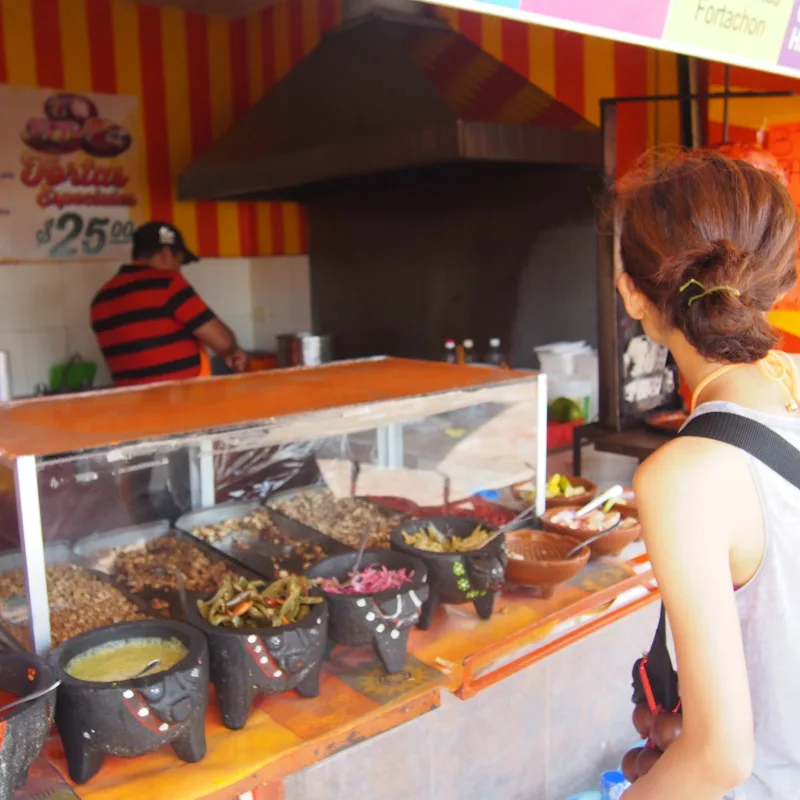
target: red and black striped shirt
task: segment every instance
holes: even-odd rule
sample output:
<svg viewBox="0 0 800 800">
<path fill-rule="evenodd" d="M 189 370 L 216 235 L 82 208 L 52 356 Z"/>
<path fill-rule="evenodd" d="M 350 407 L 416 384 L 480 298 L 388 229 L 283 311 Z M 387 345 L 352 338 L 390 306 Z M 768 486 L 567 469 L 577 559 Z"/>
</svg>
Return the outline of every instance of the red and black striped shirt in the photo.
<svg viewBox="0 0 800 800">
<path fill-rule="evenodd" d="M 215 318 L 213 313 L 179 272 L 169 272 L 137 264 L 123 266 L 117 274 L 103 286 L 92 302 L 91 311 L 92 326 L 116 385 L 123 386 L 197 377 L 201 369 L 200 344 L 193 334 L 197 328 Z"/>
</svg>

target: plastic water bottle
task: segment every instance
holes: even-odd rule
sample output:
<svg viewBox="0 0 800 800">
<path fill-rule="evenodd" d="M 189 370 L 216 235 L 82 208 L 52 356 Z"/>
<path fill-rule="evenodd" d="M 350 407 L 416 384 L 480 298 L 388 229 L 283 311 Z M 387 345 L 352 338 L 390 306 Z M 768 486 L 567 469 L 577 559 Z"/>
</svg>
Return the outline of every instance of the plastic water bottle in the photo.
<svg viewBox="0 0 800 800">
<path fill-rule="evenodd" d="M 601 794 L 602 800 L 620 800 L 625 792 L 631 785 L 620 771 L 610 771 L 604 773 L 601 777 Z"/>
<path fill-rule="evenodd" d="M 475 362 L 474 341 L 471 339 L 465 339 L 463 342 L 464 364 L 471 364 Z"/>
<path fill-rule="evenodd" d="M 456 345 L 454 340 L 448 338 L 444 345 L 444 351 L 443 362 L 450 364 L 456 364 L 457 360 Z"/>
<path fill-rule="evenodd" d="M 505 363 L 505 359 L 501 349 L 501 340 L 498 338 L 493 338 L 489 340 L 489 350 L 486 355 L 485 362 L 494 366 L 501 367 Z"/>
</svg>

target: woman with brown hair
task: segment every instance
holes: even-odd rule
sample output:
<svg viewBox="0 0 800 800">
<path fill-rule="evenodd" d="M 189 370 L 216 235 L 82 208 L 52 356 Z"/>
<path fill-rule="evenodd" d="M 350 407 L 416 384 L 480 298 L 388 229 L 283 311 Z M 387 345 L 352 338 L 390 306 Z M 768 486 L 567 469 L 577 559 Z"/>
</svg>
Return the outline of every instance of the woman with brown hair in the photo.
<svg viewBox="0 0 800 800">
<path fill-rule="evenodd" d="M 691 435 L 679 437 L 655 453 L 637 472 L 635 486 L 647 547 L 663 598 L 674 641 L 683 717 L 683 733 L 648 773 L 624 794 L 625 800 L 800 799 L 800 490 L 760 459 L 729 444 Z M 750 165 L 714 154 L 684 156 L 649 169 L 619 187 L 615 204 L 623 269 L 618 286 L 629 315 L 642 322 L 646 334 L 669 348 L 693 393 L 692 416 L 723 412 L 761 423 L 794 447 L 785 449 L 800 462 L 800 389 L 794 360 L 772 350 L 778 337 L 765 318 L 772 305 L 795 284 L 799 223 L 791 197 L 775 178 Z"/>
</svg>

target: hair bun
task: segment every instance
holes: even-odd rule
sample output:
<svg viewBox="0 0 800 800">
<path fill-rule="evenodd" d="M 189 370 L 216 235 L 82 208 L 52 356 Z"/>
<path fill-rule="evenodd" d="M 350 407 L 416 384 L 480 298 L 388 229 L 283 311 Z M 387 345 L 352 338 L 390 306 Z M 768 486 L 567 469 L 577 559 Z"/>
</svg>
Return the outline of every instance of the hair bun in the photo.
<svg viewBox="0 0 800 800">
<path fill-rule="evenodd" d="M 683 155 L 664 164 L 647 167 L 642 173 L 629 175 L 618 185 L 613 217 L 621 221 L 620 254 L 623 266 L 635 285 L 659 311 L 666 328 L 677 328 L 696 351 L 709 361 L 740 363 L 758 361 L 778 340 L 766 316 L 779 296 L 790 290 L 797 280 L 796 263 L 800 219 L 790 195 L 776 180 L 748 163 L 730 160 L 717 153 Z"/>
<path fill-rule="evenodd" d="M 685 279 L 702 279 L 698 276 L 709 276 L 715 273 L 720 273 L 727 280 L 741 272 L 753 260 L 753 255 L 745 252 L 743 248 L 728 239 L 718 239 L 712 241 L 699 243 L 697 247 L 682 254 Z"/>
</svg>

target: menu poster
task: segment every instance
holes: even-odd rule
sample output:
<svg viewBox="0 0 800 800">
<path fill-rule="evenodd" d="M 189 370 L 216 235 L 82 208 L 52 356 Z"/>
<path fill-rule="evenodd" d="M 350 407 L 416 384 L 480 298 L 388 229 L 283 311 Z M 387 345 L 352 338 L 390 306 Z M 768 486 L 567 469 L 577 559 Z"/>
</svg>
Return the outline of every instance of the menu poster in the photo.
<svg viewBox="0 0 800 800">
<path fill-rule="evenodd" d="M 537 24 L 654 47 L 703 58 L 800 77 L 800 0 L 604 0 L 461 0 L 426 0 L 430 2 L 485 13 L 494 13 Z"/>
<path fill-rule="evenodd" d="M 664 39 L 677 44 L 724 54 L 729 58 L 740 58 L 774 63 L 778 60 L 795 0 L 671 0 Z"/>
<path fill-rule="evenodd" d="M 138 147 L 133 132 L 137 130 L 137 100 L 134 96 L 68 93 L 45 89 L 0 85 L 0 262 L 107 259 L 123 261 L 129 257 L 131 237 L 135 226 L 135 212 L 140 196 Z"/>
</svg>

